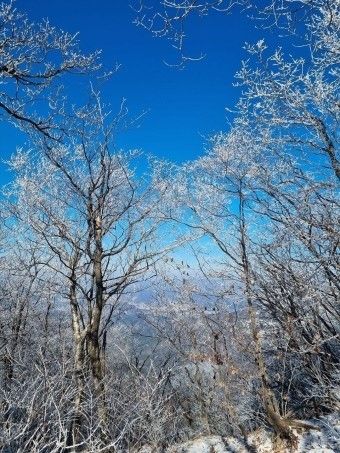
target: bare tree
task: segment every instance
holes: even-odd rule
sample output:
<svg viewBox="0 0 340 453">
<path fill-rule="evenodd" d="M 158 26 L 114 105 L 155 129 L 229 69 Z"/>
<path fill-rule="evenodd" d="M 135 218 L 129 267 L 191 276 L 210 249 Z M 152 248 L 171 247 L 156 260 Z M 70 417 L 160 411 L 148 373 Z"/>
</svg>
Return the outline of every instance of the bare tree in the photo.
<svg viewBox="0 0 340 453">
<path fill-rule="evenodd" d="M 48 20 L 36 24 L 32 22 L 22 13 L 17 10 L 13 1 L 0 4 L 0 47 L 1 51 L 0 60 L 0 83 L 1 87 L 0 100 L 0 108 L 6 119 L 18 126 L 31 129 L 48 137 L 58 137 L 56 129 L 56 120 L 58 115 L 64 108 L 62 96 L 58 87 L 58 80 L 67 74 L 82 74 L 99 68 L 98 52 L 86 56 L 79 51 L 78 46 L 77 36 L 62 31 L 51 25 Z"/>
<path fill-rule="evenodd" d="M 237 11 L 247 13 L 248 19 L 254 20 L 254 24 L 265 29 L 273 28 L 279 30 L 282 36 L 289 35 L 290 39 L 296 39 L 300 46 L 306 42 L 306 30 L 301 31 L 299 24 L 309 22 L 318 18 L 320 12 L 329 17 L 328 25 L 337 29 L 337 17 L 338 1 L 328 2 L 321 0 L 268 0 L 264 1 L 238 0 L 206 0 L 202 1 L 190 0 L 160 0 L 156 3 L 145 0 L 137 0 L 132 4 L 136 15 L 135 24 L 147 30 L 155 37 L 168 39 L 179 54 L 177 66 L 182 67 L 189 62 L 204 59 L 203 53 L 197 56 L 192 54 L 187 45 L 190 40 L 188 23 L 196 17 L 203 17 L 213 13 L 228 15 Z M 308 41 L 313 42 L 312 36 L 308 35 Z"/>
<path fill-rule="evenodd" d="M 135 285 L 142 279 L 153 276 L 153 264 L 173 243 L 172 239 L 164 241 L 157 235 L 160 219 L 157 211 L 162 201 L 162 194 L 145 181 L 137 182 L 130 164 L 139 154 L 115 152 L 113 142 L 116 120 L 109 123 L 97 93 L 93 92 L 90 104 L 79 110 L 70 127 L 72 134 L 69 143 L 62 145 L 49 144 L 45 139 L 40 141 L 44 153 L 32 154 L 20 151 L 11 161 L 12 168 L 19 172 L 7 195 L 16 197 L 16 204 L 13 208 L 13 213 L 22 225 L 27 225 L 31 241 L 44 245 L 45 255 L 40 262 L 59 276 L 61 298 L 68 301 L 71 314 L 75 352 L 75 374 L 78 385 L 78 394 L 75 402 L 76 414 L 84 397 L 84 377 L 89 366 L 98 403 L 99 418 L 104 422 L 106 416 L 104 388 L 105 356 L 108 329 L 115 309 L 127 287 Z M 77 415 L 75 425 L 80 426 Z"/>
<path fill-rule="evenodd" d="M 196 61 L 205 58 L 203 54 L 196 56 L 186 50 L 187 34 L 186 29 L 186 25 L 192 16 L 204 16 L 215 11 L 226 14 L 230 13 L 238 6 L 248 6 L 248 0 L 206 0 L 202 1 L 190 0 L 162 0 L 156 5 L 143 0 L 137 0 L 132 4 L 136 14 L 134 22 L 137 26 L 141 27 L 149 31 L 156 37 L 169 39 L 176 50 L 179 54 L 179 59 L 178 66 L 183 66 L 189 61 Z"/>
<path fill-rule="evenodd" d="M 308 392 L 312 402 L 314 389 L 324 373 L 324 387 L 330 387 L 323 397 L 324 406 L 334 407 L 333 388 L 337 386 L 336 370 L 338 351 L 338 315 L 335 308 L 339 295 L 337 287 L 338 245 L 335 222 L 338 205 L 336 193 L 337 178 L 332 165 L 327 168 L 331 178 L 328 182 L 321 180 L 318 169 L 311 160 L 306 171 L 304 156 L 299 147 L 292 148 L 286 137 L 277 133 L 277 123 L 256 121 L 257 117 L 248 110 L 248 116 L 241 116 L 232 130 L 215 138 L 212 150 L 200 159 L 181 168 L 171 184 L 180 211 L 171 210 L 168 214 L 195 231 L 199 231 L 216 245 L 216 262 L 208 255 L 210 266 L 214 266 L 216 274 L 235 285 L 235 296 L 241 303 L 240 308 L 248 306 L 249 326 L 254 341 L 254 361 L 257 367 L 261 399 L 268 420 L 277 433 L 294 443 L 296 439 L 290 430 L 299 424 L 288 416 L 287 399 L 280 394 L 274 377 L 277 370 L 277 354 L 266 352 L 275 341 L 273 322 L 289 337 L 286 349 L 295 367 L 305 365 L 305 378 L 290 381 L 287 397 Z M 290 400 L 290 409 L 299 409 L 299 405 Z M 263 318 L 261 305 L 268 310 Z M 287 386 L 287 379 L 283 379 L 281 385 Z M 309 299 L 307 313 L 305 305 Z"/>
</svg>

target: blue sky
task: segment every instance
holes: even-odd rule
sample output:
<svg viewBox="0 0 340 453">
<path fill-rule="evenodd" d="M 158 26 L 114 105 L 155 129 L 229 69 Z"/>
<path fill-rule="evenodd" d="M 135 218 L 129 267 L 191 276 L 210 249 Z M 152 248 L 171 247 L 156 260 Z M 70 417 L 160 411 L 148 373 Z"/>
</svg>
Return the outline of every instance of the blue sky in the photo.
<svg viewBox="0 0 340 453">
<path fill-rule="evenodd" d="M 207 58 L 199 62 L 190 64 L 183 70 L 167 67 L 162 60 L 176 61 L 176 54 L 167 40 L 154 38 L 145 30 L 136 27 L 133 23 L 134 14 L 129 6 L 130 0 L 60 0 L 56 1 L 36 0 L 16 0 L 17 7 L 26 12 L 31 20 L 37 21 L 48 17 L 51 23 L 69 32 L 78 32 L 82 50 L 87 52 L 102 48 L 103 63 L 109 67 L 118 62 L 122 67 L 105 89 L 105 98 L 115 111 L 123 97 L 127 99 L 127 105 L 132 116 L 147 112 L 138 128 L 131 129 L 117 137 L 119 146 L 126 148 L 138 148 L 158 156 L 179 162 L 194 158 L 202 153 L 208 137 L 214 133 L 228 128 L 226 107 L 234 105 L 239 95 L 238 90 L 232 86 L 234 74 L 239 67 L 241 59 L 247 57 L 242 48 L 245 41 L 254 42 L 263 37 L 264 32 L 256 29 L 253 22 L 237 12 L 230 16 L 215 14 L 202 18 L 197 18 L 188 24 L 190 52 L 194 55 L 204 52 Z M 0 125 L 0 152 L 4 159 L 25 139 L 18 130 L 3 122 Z M 1 178 L 5 181 L 8 177 L 2 164 Z M 78 90 L 84 89 L 84 85 L 79 81 Z"/>
</svg>

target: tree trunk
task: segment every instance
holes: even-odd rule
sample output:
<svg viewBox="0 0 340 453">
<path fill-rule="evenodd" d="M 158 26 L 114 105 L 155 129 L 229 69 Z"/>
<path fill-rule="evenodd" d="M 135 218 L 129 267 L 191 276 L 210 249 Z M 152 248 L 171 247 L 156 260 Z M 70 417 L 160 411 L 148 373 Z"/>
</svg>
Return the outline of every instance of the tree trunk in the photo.
<svg viewBox="0 0 340 453">
<path fill-rule="evenodd" d="M 246 225 L 244 207 L 245 203 L 242 186 L 240 182 L 239 195 L 239 213 L 240 243 L 242 263 L 242 270 L 245 286 L 245 290 L 252 335 L 255 347 L 255 361 L 258 371 L 261 385 L 260 396 L 269 422 L 279 437 L 286 439 L 293 446 L 296 442 L 296 438 L 291 431 L 289 424 L 280 414 L 279 405 L 275 396 L 270 387 L 269 379 L 262 351 L 261 339 L 260 338 L 256 312 L 253 303 L 251 284 L 251 270 L 247 252 L 246 231 Z"/>
<path fill-rule="evenodd" d="M 98 413 L 100 422 L 105 423 L 106 419 L 105 390 L 104 381 L 104 370 L 99 339 L 99 335 L 102 312 L 104 305 L 104 294 L 103 275 L 102 264 L 103 258 L 102 235 L 102 226 L 100 217 L 98 215 L 94 220 L 94 230 L 95 248 L 93 268 L 94 275 L 95 295 L 94 307 L 92 313 L 89 330 L 87 336 L 87 341 L 89 358 L 96 396 L 98 400 Z"/>
<path fill-rule="evenodd" d="M 72 325 L 75 349 L 74 362 L 74 371 L 76 387 L 76 395 L 74 399 L 74 405 L 73 412 L 74 412 L 68 432 L 66 442 L 66 447 L 76 446 L 80 444 L 82 440 L 81 425 L 82 427 L 82 407 L 84 400 L 85 379 L 86 375 L 85 350 L 85 335 L 86 331 L 82 329 L 81 320 L 76 294 L 76 283 L 74 271 L 71 278 L 70 299 L 72 318 Z M 74 451 L 77 451 L 77 447 L 74 447 Z M 68 447 L 65 451 L 70 451 Z"/>
</svg>

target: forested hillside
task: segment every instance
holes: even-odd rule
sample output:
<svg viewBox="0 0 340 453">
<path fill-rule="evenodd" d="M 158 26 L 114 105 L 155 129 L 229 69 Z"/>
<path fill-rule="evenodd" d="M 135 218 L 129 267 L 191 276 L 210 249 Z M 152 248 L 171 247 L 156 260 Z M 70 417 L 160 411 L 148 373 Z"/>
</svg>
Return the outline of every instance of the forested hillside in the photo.
<svg viewBox="0 0 340 453">
<path fill-rule="evenodd" d="M 140 150 L 121 149 L 116 140 L 118 132 L 144 124 L 129 114 L 125 101 L 113 106 L 106 101 L 104 83 L 113 83 L 118 66 L 107 68 L 99 52 L 83 53 L 80 38 L 54 27 L 52 21 L 34 22 L 11 1 L 0 5 L 0 108 L 2 125 L 14 125 L 19 146 L 3 163 L 7 177 L 1 185 L 0 210 L 0 450 L 7 453 L 92 452 L 228 452 L 339 451 L 339 217 L 339 118 L 340 0 L 270 0 L 261 2 L 219 0 L 162 0 L 151 2 L 132 1 L 135 29 L 172 47 L 177 60 L 168 71 L 185 71 L 188 65 L 200 65 L 204 55 L 190 54 L 190 19 L 241 14 L 263 33 L 264 39 L 245 44 L 235 81 L 240 100 L 229 111 L 224 131 L 211 134 L 205 152 L 191 160 L 164 159 Z M 274 48 L 267 44 L 266 36 L 274 33 L 281 46 Z M 79 97 L 70 96 L 77 86 Z"/>
</svg>

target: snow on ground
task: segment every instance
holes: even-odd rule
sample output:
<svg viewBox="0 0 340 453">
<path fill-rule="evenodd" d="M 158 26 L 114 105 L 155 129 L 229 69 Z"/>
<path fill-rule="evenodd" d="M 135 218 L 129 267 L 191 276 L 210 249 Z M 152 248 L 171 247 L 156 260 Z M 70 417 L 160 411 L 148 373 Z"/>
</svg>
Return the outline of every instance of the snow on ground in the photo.
<svg viewBox="0 0 340 453">
<path fill-rule="evenodd" d="M 322 417 L 314 423 L 320 428 L 320 431 L 311 430 L 307 432 L 301 437 L 298 451 L 302 453 L 308 452 L 313 453 L 336 453 L 340 452 L 340 419 L 339 414 L 333 414 L 328 416 Z"/>
<path fill-rule="evenodd" d="M 172 446 L 166 449 L 166 453 L 274 453 L 290 453 L 294 451 L 294 453 L 340 453 L 340 418 L 336 413 L 328 416 L 322 417 L 318 420 L 313 420 L 313 424 L 319 428 L 319 430 L 311 430 L 300 433 L 296 433 L 299 439 L 299 443 L 297 449 L 293 450 L 283 449 L 275 449 L 270 434 L 262 429 L 257 430 L 250 434 L 247 439 L 243 440 L 232 437 L 225 438 L 215 435 L 205 436 L 199 437 L 189 441 Z M 146 446 L 138 453 L 160 453 L 159 449 Z"/>
</svg>

